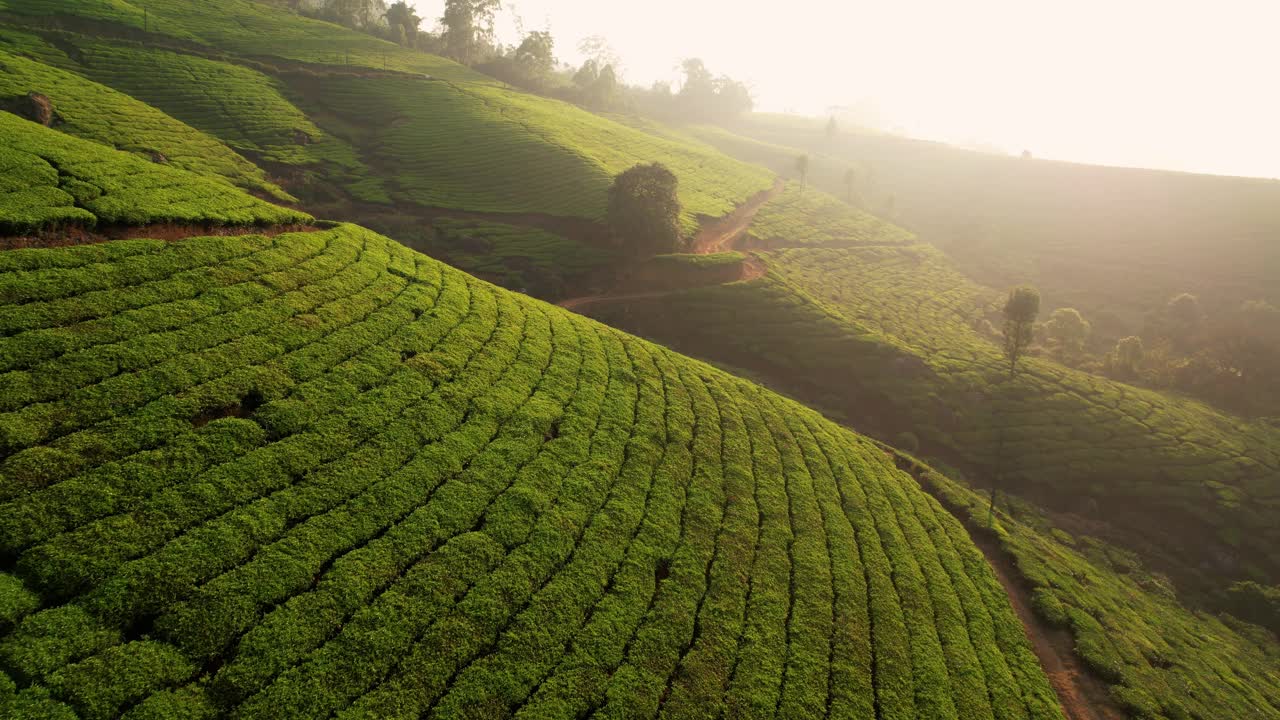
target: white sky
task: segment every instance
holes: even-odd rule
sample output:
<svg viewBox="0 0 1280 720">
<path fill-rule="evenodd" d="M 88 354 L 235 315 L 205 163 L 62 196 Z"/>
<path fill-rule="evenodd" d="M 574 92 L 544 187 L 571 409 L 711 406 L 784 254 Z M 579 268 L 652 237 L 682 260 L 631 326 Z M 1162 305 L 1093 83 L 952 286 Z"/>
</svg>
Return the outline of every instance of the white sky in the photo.
<svg viewBox="0 0 1280 720">
<path fill-rule="evenodd" d="M 712 71 L 744 80 L 753 87 L 758 109 L 821 115 L 828 106 L 873 102 L 885 127 L 919 137 L 962 143 L 981 143 L 1056 159 L 1280 178 L 1280 0 L 800 0 L 768 3 L 721 0 L 504 0 L 501 40 L 516 42 L 511 8 L 522 17 L 526 30 L 552 29 L 560 60 L 578 62 L 577 42 L 590 35 L 603 35 L 623 58 L 625 80 L 640 84 L 677 77 L 673 69 L 682 57 L 700 56 Z M 444 0 L 415 0 L 427 25 L 434 25 Z"/>
</svg>

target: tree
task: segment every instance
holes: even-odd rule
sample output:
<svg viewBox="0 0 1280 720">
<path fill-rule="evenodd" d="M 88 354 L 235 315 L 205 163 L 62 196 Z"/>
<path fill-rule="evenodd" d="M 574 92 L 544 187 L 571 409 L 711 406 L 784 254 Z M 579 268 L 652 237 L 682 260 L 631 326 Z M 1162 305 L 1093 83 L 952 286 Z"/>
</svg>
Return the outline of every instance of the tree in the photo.
<svg viewBox="0 0 1280 720">
<path fill-rule="evenodd" d="M 594 107 L 602 109 L 607 109 L 611 107 L 617 94 L 618 84 L 617 78 L 612 65 L 605 65 L 600 71 L 597 77 L 588 90 L 588 103 Z"/>
<path fill-rule="evenodd" d="M 323 12 L 338 22 L 353 28 L 369 28 L 376 13 L 375 0 L 329 0 L 323 7 Z"/>
<path fill-rule="evenodd" d="M 846 191 L 846 200 L 849 204 L 853 204 L 854 200 L 854 191 L 856 180 L 856 171 L 852 168 L 847 168 L 844 174 L 843 179 Z"/>
<path fill-rule="evenodd" d="M 573 75 L 573 81 L 576 86 L 585 92 L 596 83 L 599 75 L 599 68 L 595 59 L 588 59 L 583 64 L 579 70 Z"/>
<path fill-rule="evenodd" d="M 795 164 L 795 168 L 800 178 L 800 189 L 799 193 L 802 197 L 804 191 L 810 164 L 810 159 L 808 154 L 801 154 L 796 159 Z"/>
<path fill-rule="evenodd" d="M 1142 338 L 1135 336 L 1128 336 L 1118 342 L 1108 359 L 1111 366 L 1115 371 L 1125 377 L 1133 377 L 1137 375 L 1145 358 L 1145 350 Z"/>
<path fill-rule="evenodd" d="M 529 86 L 542 87 L 555 66 L 554 49 L 554 39 L 549 31 L 534 31 L 526 35 L 515 52 L 514 59 L 519 74 Z"/>
<path fill-rule="evenodd" d="M 1034 333 L 1034 324 L 1040 310 L 1040 294 L 1035 288 L 1028 286 L 1021 286 L 1011 290 L 1003 311 L 1005 319 L 1004 328 L 1004 353 L 1009 362 L 1010 377 L 1015 377 L 1017 370 L 1017 363 L 1031 343 Z"/>
<path fill-rule="evenodd" d="M 615 238 L 631 256 L 644 256 L 678 251 L 682 245 L 679 221 L 681 207 L 677 196 L 678 180 L 670 170 L 660 163 L 638 164 L 616 176 L 608 194 L 608 222 Z"/>
<path fill-rule="evenodd" d="M 463 64 L 472 65 L 479 57 L 481 49 L 492 41 L 494 16 L 502 0 L 446 0 L 444 13 L 439 21 L 443 29 L 442 38 L 445 54 Z"/>
<path fill-rule="evenodd" d="M 1179 349 L 1187 350 L 1195 343 L 1202 331 L 1204 322 L 1204 314 L 1196 296 L 1188 293 L 1182 293 L 1171 299 L 1162 310 L 1157 320 L 1158 332 L 1173 342 Z"/>
<path fill-rule="evenodd" d="M 422 20 L 416 13 L 415 9 L 402 0 L 388 7 L 384 16 L 392 33 L 393 37 L 404 37 L 402 44 L 412 47 L 416 44 L 416 39 Z"/>
<path fill-rule="evenodd" d="M 1076 355 L 1083 351 L 1085 343 L 1093 330 L 1090 324 L 1075 308 L 1059 308 L 1054 310 L 1045 326 L 1047 334 L 1058 346 L 1065 355 Z"/>
<path fill-rule="evenodd" d="M 838 125 L 835 116 L 831 115 L 826 126 L 826 136 L 828 140 L 834 139 L 838 132 Z"/>
</svg>

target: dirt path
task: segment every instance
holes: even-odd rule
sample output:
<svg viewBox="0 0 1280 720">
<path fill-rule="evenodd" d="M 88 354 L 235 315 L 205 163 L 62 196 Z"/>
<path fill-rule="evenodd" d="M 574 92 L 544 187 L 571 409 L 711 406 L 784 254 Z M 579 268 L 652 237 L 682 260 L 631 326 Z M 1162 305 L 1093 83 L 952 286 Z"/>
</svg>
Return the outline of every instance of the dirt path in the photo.
<svg viewBox="0 0 1280 720">
<path fill-rule="evenodd" d="M 784 179 L 778 178 L 770 189 L 757 193 L 729 214 L 704 225 L 694 238 L 692 252 L 698 254 L 709 254 L 732 249 L 734 244 L 747 230 L 761 207 L 782 192 L 785 184 Z"/>
<path fill-rule="evenodd" d="M 1014 563 L 997 541 L 980 533 L 970 532 L 971 538 L 983 553 L 1004 589 L 1048 678 L 1058 697 L 1068 720 L 1125 720 L 1125 716 L 1112 703 L 1105 684 L 1089 672 L 1074 651 L 1074 640 L 1067 630 L 1050 626 L 1032 609 L 1030 593 L 1022 581 Z"/>
</svg>

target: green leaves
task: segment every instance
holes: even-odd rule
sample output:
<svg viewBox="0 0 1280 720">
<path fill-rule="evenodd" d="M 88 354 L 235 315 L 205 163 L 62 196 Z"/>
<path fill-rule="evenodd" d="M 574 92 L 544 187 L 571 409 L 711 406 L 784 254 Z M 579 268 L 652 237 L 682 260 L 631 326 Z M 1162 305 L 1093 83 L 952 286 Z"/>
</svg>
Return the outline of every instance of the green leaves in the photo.
<svg viewBox="0 0 1280 720">
<path fill-rule="evenodd" d="M 973 551 L 876 449 L 796 404 L 654 345 L 465 275 L 364 230 L 341 226 L 322 232 L 157 243 L 134 242 L 0 255 L 0 410 L 7 444 L 0 465 L 0 548 L 15 568 L 0 578 L 0 667 L 14 682 L 5 709 L 98 717 L 387 715 L 523 717 L 645 713 L 866 717 L 912 717 L 921 706 L 942 717 L 1055 717 L 1006 700 L 1044 693 L 1046 685 L 999 590 L 974 591 Z"/>
</svg>

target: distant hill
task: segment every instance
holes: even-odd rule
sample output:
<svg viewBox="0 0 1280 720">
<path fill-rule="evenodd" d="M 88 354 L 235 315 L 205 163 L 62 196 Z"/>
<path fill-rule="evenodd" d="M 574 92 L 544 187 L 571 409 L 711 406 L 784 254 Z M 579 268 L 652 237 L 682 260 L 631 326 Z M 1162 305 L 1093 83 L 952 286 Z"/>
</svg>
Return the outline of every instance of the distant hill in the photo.
<svg viewBox="0 0 1280 720">
<path fill-rule="evenodd" d="M 815 166 L 856 168 L 856 190 L 867 207 L 891 213 L 892 218 L 948 252 L 959 268 L 984 285 L 1003 288 L 1027 281 L 1041 288 L 1049 307 L 1068 306 L 1080 309 L 1110 335 L 1120 336 L 1140 331 L 1144 317 L 1181 292 L 1194 293 L 1210 311 L 1235 307 L 1247 300 L 1266 300 L 1280 305 L 1280 180 L 1224 177 L 1160 171 L 1102 167 L 982 153 L 888 135 L 849 131 L 827 138 L 824 120 L 801 123 L 760 116 L 732 126 L 733 133 L 813 154 Z M 817 170 L 814 180 L 830 192 L 844 195 L 840 172 Z M 740 157 L 733 140 L 708 134 L 705 138 Z"/>
</svg>

